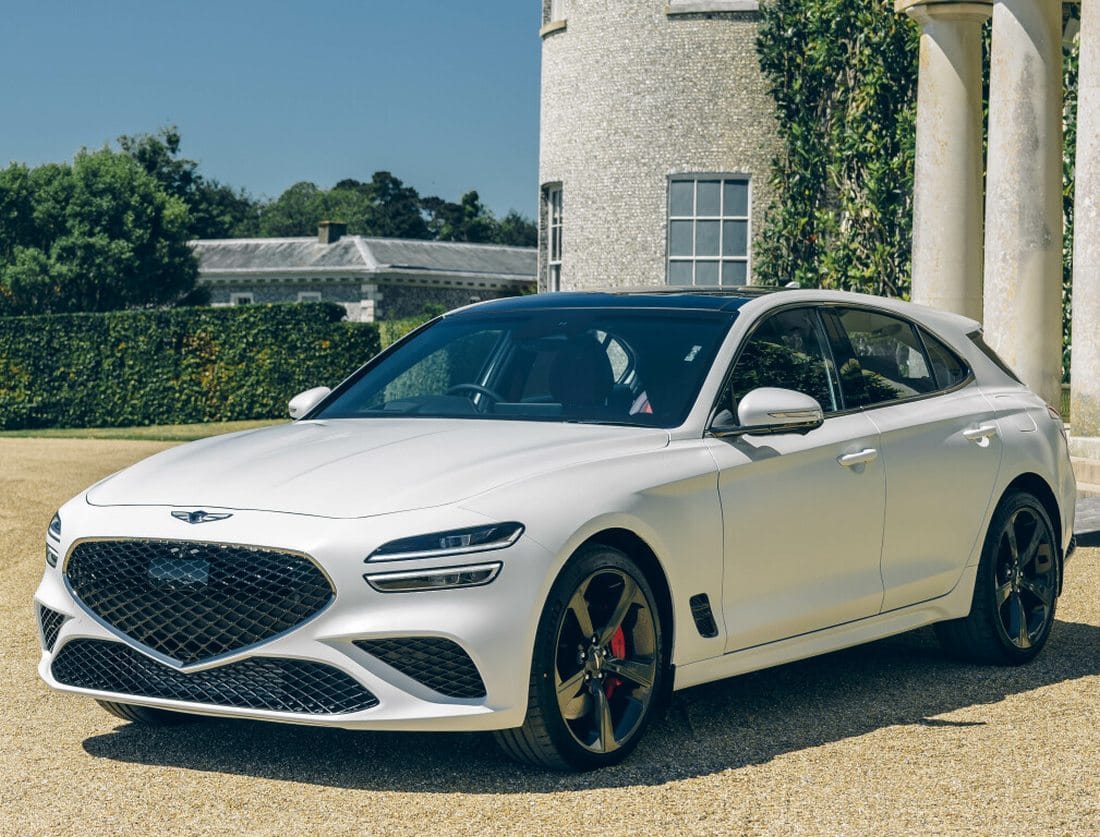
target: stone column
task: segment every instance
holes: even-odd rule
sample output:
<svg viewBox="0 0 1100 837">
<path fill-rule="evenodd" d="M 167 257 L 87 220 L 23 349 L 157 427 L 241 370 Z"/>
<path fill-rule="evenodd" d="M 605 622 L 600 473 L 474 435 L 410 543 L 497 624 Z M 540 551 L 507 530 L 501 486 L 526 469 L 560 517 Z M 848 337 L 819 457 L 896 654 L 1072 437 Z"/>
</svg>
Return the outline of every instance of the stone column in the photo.
<svg viewBox="0 0 1100 837">
<path fill-rule="evenodd" d="M 982 314 L 982 128 L 982 63 L 981 26 L 991 13 L 991 2 L 938 2 L 934 0 L 895 0 L 895 11 L 906 13 L 921 26 L 917 111 L 912 270 L 912 299 L 916 302 L 981 320 Z"/>
<path fill-rule="evenodd" d="M 994 4 L 990 88 L 985 245 L 984 317 L 987 342 L 1013 367 L 1026 383 L 1051 404 L 1059 404 L 1061 375 L 1062 113 L 1061 0 L 996 0 Z"/>
<path fill-rule="evenodd" d="M 1071 378 L 1071 425 L 1074 436 L 1100 437 L 1100 11 L 1097 0 L 1087 0 L 1082 4 L 1081 15 L 1076 163 L 1073 295 L 1073 320 Z"/>
</svg>

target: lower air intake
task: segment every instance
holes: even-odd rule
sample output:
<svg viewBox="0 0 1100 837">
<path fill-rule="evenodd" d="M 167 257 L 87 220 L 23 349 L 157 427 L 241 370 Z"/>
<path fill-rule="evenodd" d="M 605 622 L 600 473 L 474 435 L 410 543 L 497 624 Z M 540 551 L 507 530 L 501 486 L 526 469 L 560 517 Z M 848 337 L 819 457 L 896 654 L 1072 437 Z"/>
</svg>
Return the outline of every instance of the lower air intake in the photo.
<svg viewBox="0 0 1100 837">
<path fill-rule="evenodd" d="M 65 615 L 39 604 L 38 611 L 42 642 L 46 651 L 52 651 L 63 623 L 67 619 Z"/>
<path fill-rule="evenodd" d="M 476 666 L 464 649 L 452 641 L 437 637 L 406 637 L 374 640 L 357 640 L 354 644 L 411 678 L 446 696 L 456 698 L 479 698 L 486 696 L 486 689 Z"/>
<path fill-rule="evenodd" d="M 348 675 L 332 667 L 317 662 L 272 658 L 251 658 L 199 672 L 185 673 L 161 664 L 121 643 L 99 640 L 77 639 L 64 645 L 52 663 L 52 674 L 59 683 L 75 687 L 126 695 L 177 700 L 214 706 L 324 715 L 355 712 L 371 708 L 378 704 L 377 698 Z"/>
</svg>

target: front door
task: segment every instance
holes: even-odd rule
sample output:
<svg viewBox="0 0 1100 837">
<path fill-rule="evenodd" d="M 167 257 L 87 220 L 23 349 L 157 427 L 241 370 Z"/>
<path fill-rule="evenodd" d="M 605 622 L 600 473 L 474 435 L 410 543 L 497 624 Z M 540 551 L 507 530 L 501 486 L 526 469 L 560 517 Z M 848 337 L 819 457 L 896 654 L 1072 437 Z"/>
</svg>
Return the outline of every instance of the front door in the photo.
<svg viewBox="0 0 1100 837">
<path fill-rule="evenodd" d="M 878 614 L 883 594 L 880 565 L 885 499 L 885 472 L 879 452 L 879 435 L 873 423 L 862 413 L 843 414 L 834 366 L 817 310 L 797 307 L 769 315 L 752 333 L 738 357 L 719 406 L 735 414 L 739 399 L 758 386 L 784 387 L 810 395 L 820 402 L 826 416 L 823 426 L 806 434 L 750 435 L 708 440 L 719 469 L 719 487 L 725 530 L 723 605 L 728 634 L 726 651 L 739 650 Z"/>
</svg>

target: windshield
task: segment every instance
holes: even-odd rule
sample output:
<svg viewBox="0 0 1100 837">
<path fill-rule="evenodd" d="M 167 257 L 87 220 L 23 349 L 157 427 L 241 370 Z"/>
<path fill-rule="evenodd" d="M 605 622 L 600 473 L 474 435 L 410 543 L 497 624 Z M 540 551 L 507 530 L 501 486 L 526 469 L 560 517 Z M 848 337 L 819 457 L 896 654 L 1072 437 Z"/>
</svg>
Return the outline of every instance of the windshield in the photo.
<svg viewBox="0 0 1100 837">
<path fill-rule="evenodd" d="M 409 416 L 558 421 L 624 424 L 652 427 L 675 427 L 686 418 L 717 350 L 734 319 L 729 313 L 621 309 L 545 309 L 445 318 L 405 340 L 343 385 L 313 419 Z"/>
</svg>

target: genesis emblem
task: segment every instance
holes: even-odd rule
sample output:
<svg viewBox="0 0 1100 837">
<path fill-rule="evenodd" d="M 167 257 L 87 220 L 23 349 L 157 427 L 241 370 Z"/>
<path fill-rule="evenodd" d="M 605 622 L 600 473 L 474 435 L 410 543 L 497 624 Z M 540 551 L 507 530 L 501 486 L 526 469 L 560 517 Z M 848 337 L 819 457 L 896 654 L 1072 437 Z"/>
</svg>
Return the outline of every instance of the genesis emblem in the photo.
<svg viewBox="0 0 1100 837">
<path fill-rule="evenodd" d="M 193 512 L 181 511 L 172 511 L 171 514 L 174 518 L 193 524 L 218 521 L 232 517 L 232 513 L 211 513 L 203 510 L 191 511 Z"/>
</svg>

